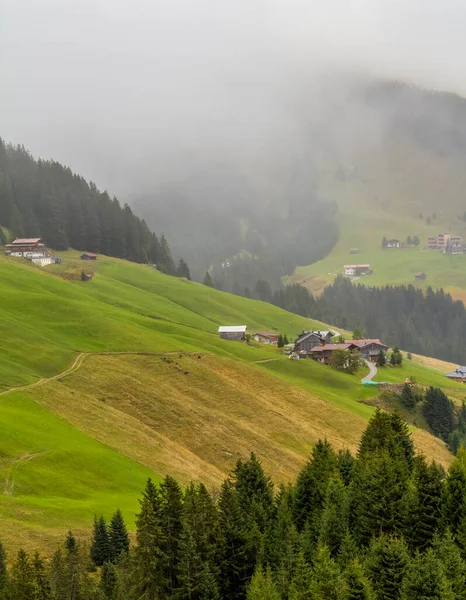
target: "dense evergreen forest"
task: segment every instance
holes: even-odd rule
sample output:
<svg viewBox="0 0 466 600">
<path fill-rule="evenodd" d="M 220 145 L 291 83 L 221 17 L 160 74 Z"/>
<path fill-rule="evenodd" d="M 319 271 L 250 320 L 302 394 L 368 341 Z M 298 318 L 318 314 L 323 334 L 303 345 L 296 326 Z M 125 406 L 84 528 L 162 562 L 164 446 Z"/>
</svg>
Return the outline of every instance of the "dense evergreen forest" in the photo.
<svg viewBox="0 0 466 600">
<path fill-rule="evenodd" d="M 135 215 L 127 204 L 122 207 L 117 199 L 110 196 L 57 162 L 35 160 L 23 146 L 6 145 L 0 138 L 0 225 L 7 228 L 17 237 L 42 237 L 49 246 L 56 250 L 64 250 L 70 247 L 80 250 L 94 252 L 142 263 L 149 262 L 157 265 L 160 269 L 169 274 L 177 274 L 168 243 L 163 234 L 159 239 L 149 229 L 146 223 Z M 186 265 L 183 260 L 182 269 Z"/>
<path fill-rule="evenodd" d="M 218 600 L 456 600 L 466 598 L 466 452 L 462 449 L 447 473 L 438 465 L 415 453 L 409 428 L 398 415 L 377 411 L 363 434 L 356 457 L 346 450 L 337 451 L 326 441 L 319 441 L 294 483 L 276 488 L 253 454 L 248 460 L 239 460 L 230 477 L 212 494 L 201 484 L 190 484 L 184 490 L 168 475 L 158 488 L 149 480 L 141 498 L 135 542 L 131 546 L 122 516 L 117 510 L 108 525 L 102 517 L 95 518 L 91 547 L 79 543 L 71 533 L 50 560 L 19 551 L 8 568 L 4 549 L 0 550 L 0 598 L 12 600 L 161 600 L 165 599 Z"/>
</svg>

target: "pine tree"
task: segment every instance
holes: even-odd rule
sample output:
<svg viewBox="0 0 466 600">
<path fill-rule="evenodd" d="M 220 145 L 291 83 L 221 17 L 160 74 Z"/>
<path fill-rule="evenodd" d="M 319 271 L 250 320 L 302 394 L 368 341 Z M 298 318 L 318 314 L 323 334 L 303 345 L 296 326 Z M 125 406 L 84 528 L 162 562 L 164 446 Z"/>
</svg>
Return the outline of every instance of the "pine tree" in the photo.
<svg viewBox="0 0 466 600">
<path fill-rule="evenodd" d="M 431 386 L 426 392 L 423 410 L 425 418 L 433 433 L 444 441 L 448 441 L 449 436 L 453 430 L 454 424 L 454 417 L 453 404 L 446 395 L 440 388 L 435 388 Z"/>
<path fill-rule="evenodd" d="M 234 480 L 240 506 L 247 520 L 251 522 L 256 522 L 261 532 L 264 532 L 268 521 L 272 518 L 274 511 L 273 484 L 270 477 L 265 475 L 261 464 L 252 452 L 248 461 L 238 460 L 233 473 Z"/>
<path fill-rule="evenodd" d="M 402 404 L 406 409 L 411 410 L 415 408 L 416 404 L 416 395 L 413 390 L 411 384 L 405 383 L 403 387 L 401 392 L 400 399 Z"/>
<path fill-rule="evenodd" d="M 277 345 L 278 348 L 283 348 L 285 344 L 284 343 L 284 339 L 282 334 L 280 333 L 278 338 Z"/>
<path fill-rule="evenodd" d="M 338 554 L 343 540 L 348 529 L 348 505 L 347 490 L 341 481 L 337 479 L 330 482 L 328 488 L 323 510 L 320 521 L 320 527 L 319 540 L 321 544 L 327 546 L 330 552 L 331 556 L 335 558 Z"/>
<path fill-rule="evenodd" d="M 377 598 L 382 600 L 399 600 L 401 596 L 401 588 L 405 575 L 410 563 L 409 555 L 406 545 L 402 540 L 385 536 L 378 538 L 374 538 L 369 549 L 366 562 L 366 568 Z"/>
<path fill-rule="evenodd" d="M 178 570 L 180 558 L 180 541 L 182 529 L 182 515 L 183 511 L 182 492 L 177 482 L 171 476 L 166 476 L 160 487 L 161 499 L 160 524 L 164 541 L 162 549 L 166 557 L 164 575 L 167 581 L 168 590 L 171 594 L 178 587 Z"/>
<path fill-rule="evenodd" d="M 17 557 L 12 567 L 11 580 L 12 594 L 13 600 L 31 600 L 34 596 L 34 570 L 28 555 L 22 548 L 18 552 Z"/>
<path fill-rule="evenodd" d="M 435 556 L 430 548 L 425 554 L 417 554 L 407 571 L 402 587 L 401 600 L 453 600 L 451 589 L 444 573 L 442 563 Z"/>
<path fill-rule="evenodd" d="M 459 549 L 450 531 L 448 529 L 444 535 L 438 535 L 434 536 L 433 547 L 434 554 L 437 559 L 441 561 L 445 575 L 449 583 L 454 594 L 454 598 L 466 598 L 466 565 L 462 557 Z"/>
<path fill-rule="evenodd" d="M 110 548 L 109 537 L 107 527 L 105 520 L 102 516 L 98 518 L 95 515 L 94 522 L 92 542 L 90 552 L 91 558 L 96 566 L 101 566 L 110 559 Z"/>
<path fill-rule="evenodd" d="M 385 450 L 393 458 L 399 458 L 403 460 L 410 471 L 414 463 L 414 447 L 409 429 L 405 421 L 403 421 L 398 413 L 389 414 L 378 409 L 370 420 L 368 425 L 362 435 L 358 453 L 358 459 L 371 458 L 376 450 Z"/>
<path fill-rule="evenodd" d="M 105 562 L 102 567 L 101 571 L 100 582 L 100 588 L 104 595 L 107 600 L 116 600 L 115 596 L 117 591 L 117 578 L 115 566 L 111 563 Z"/>
<path fill-rule="evenodd" d="M 140 502 L 140 512 L 137 516 L 136 523 L 137 531 L 136 536 L 137 544 L 133 554 L 131 581 L 133 591 L 136 596 L 150 600 L 157 600 L 162 594 L 166 584 L 165 578 L 163 574 L 166 558 L 161 548 L 164 542 L 161 530 L 158 511 L 159 501 L 159 493 L 149 478 L 142 498 Z"/>
<path fill-rule="evenodd" d="M 203 281 L 203 285 L 213 288 L 214 287 L 212 278 L 208 270 L 206 273 Z"/>
<path fill-rule="evenodd" d="M 442 524 L 443 528 L 449 528 L 452 534 L 456 537 L 461 523 L 465 517 L 466 509 L 465 499 L 466 495 L 466 449 L 460 448 L 457 456 L 451 465 L 448 472 L 443 491 L 442 500 Z"/>
<path fill-rule="evenodd" d="M 247 590 L 247 600 L 280 600 L 280 595 L 274 583 L 270 569 L 269 569 L 264 573 L 260 568 L 255 571 Z"/>
<path fill-rule="evenodd" d="M 397 347 L 394 347 L 390 357 L 390 365 L 393 366 L 400 366 L 402 365 L 403 357 L 400 351 Z"/>
<path fill-rule="evenodd" d="M 337 562 L 331 558 L 328 548 L 324 545 L 319 544 L 316 553 L 313 563 L 312 578 L 310 588 L 312 598 L 331 600 L 340 600 L 344 593 L 345 587 L 344 580 Z"/>
<path fill-rule="evenodd" d="M 289 344 L 289 340 L 286 334 L 284 334 L 283 338 L 284 346 L 287 346 Z"/>
<path fill-rule="evenodd" d="M 371 585 L 361 565 L 357 559 L 350 561 L 347 567 L 345 573 L 346 589 L 346 593 L 343 600 L 374 600 L 375 596 Z"/>
<path fill-rule="evenodd" d="M 384 351 L 382 350 L 380 350 L 377 356 L 376 362 L 376 366 L 380 368 L 385 367 L 387 362 L 386 355 Z"/>
<path fill-rule="evenodd" d="M 176 276 L 181 278 L 185 278 L 191 281 L 191 277 L 188 265 L 187 264 L 182 257 L 180 259 L 176 273 Z"/>
<path fill-rule="evenodd" d="M 323 441 L 319 440 L 312 452 L 311 458 L 299 474 L 296 483 L 294 509 L 295 521 L 299 532 L 302 531 L 307 521 L 315 535 L 317 535 L 321 511 L 322 511 L 330 480 L 334 478 L 338 469 L 337 457 L 333 449 L 327 440 Z"/>
<path fill-rule="evenodd" d="M 164 273 L 170 275 L 176 275 L 176 270 L 175 265 L 172 257 L 171 250 L 168 244 L 167 240 L 164 235 L 162 235 L 159 242 L 159 254 L 158 259 L 157 268 Z"/>
<path fill-rule="evenodd" d="M 413 240 L 411 236 L 409 234 L 407 237 L 406 243 L 408 246 L 412 246 L 413 244 Z"/>
<path fill-rule="evenodd" d="M 355 459 L 347 448 L 344 450 L 339 450 L 337 458 L 338 460 L 338 466 L 341 479 L 345 486 L 349 486 L 352 480 L 355 463 Z"/>
<path fill-rule="evenodd" d="M 298 557 L 296 568 L 289 590 L 289 600 L 314 600 L 314 596 L 311 590 L 311 584 L 313 577 L 313 572 L 311 568 L 307 563 L 305 559 L 304 553 L 301 552 Z"/>
<path fill-rule="evenodd" d="M 32 565 L 33 570 L 34 600 L 52 600 L 52 592 L 47 571 L 43 560 L 36 551 Z"/>
<path fill-rule="evenodd" d="M 355 340 L 359 340 L 363 339 L 363 335 L 360 329 L 358 328 L 356 328 L 353 332 L 352 339 Z"/>
<path fill-rule="evenodd" d="M 50 566 L 50 581 L 54 599 L 59 600 L 67 600 L 67 577 L 65 561 L 62 553 L 59 548 L 54 554 Z"/>
<path fill-rule="evenodd" d="M 438 466 L 434 463 L 428 465 L 423 455 L 415 458 L 415 465 L 413 473 L 415 497 L 409 508 L 408 515 L 408 532 L 406 536 L 411 548 L 422 551 L 428 548 L 431 544 L 435 533 L 440 530 L 441 512 L 441 501 L 443 489 L 442 477 L 442 473 Z"/>
<path fill-rule="evenodd" d="M 129 537 L 121 511 L 118 508 L 112 517 L 109 526 L 108 533 L 109 553 L 107 558 L 104 562 L 110 561 L 114 563 L 117 561 L 122 554 L 128 554 L 130 545 Z"/>
</svg>

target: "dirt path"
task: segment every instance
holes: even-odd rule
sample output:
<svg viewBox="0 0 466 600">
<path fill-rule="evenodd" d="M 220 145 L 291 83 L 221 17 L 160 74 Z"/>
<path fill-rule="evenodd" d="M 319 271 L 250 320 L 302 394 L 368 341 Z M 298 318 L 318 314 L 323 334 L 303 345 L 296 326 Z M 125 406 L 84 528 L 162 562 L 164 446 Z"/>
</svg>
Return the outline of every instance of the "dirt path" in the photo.
<svg viewBox="0 0 466 600">
<path fill-rule="evenodd" d="M 280 357 L 276 357 L 278 358 L 272 358 L 264 359 L 256 361 L 253 361 L 253 364 L 259 364 L 266 363 L 279 360 L 282 358 Z"/>
<path fill-rule="evenodd" d="M 103 351 L 99 352 L 83 352 L 79 353 L 70 367 L 63 371 L 49 378 L 42 378 L 30 384 L 14 387 L 0 392 L 0 397 L 9 393 L 17 391 L 24 391 L 35 388 L 55 380 L 60 379 L 72 373 L 80 368 L 85 358 L 89 356 L 123 355 L 135 355 L 158 356 L 177 354 L 189 355 L 192 353 L 187 353 L 183 351 L 174 351 L 162 353 L 143 351 Z M 202 353 L 193 353 L 199 355 Z"/>
<path fill-rule="evenodd" d="M 376 365 L 368 360 L 364 360 L 365 364 L 369 367 L 369 374 L 364 377 L 361 379 L 361 383 L 370 382 L 372 381 L 375 376 L 376 376 L 378 371 Z"/>
</svg>

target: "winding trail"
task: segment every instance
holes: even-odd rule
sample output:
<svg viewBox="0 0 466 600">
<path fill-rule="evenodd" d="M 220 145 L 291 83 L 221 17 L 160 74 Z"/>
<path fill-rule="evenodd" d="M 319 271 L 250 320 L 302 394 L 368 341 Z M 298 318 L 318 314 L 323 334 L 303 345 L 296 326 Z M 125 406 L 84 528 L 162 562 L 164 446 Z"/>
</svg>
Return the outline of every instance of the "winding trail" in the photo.
<svg viewBox="0 0 466 600">
<path fill-rule="evenodd" d="M 135 355 L 158 356 L 164 356 L 176 354 L 190 355 L 191 354 L 199 355 L 203 353 L 188 353 L 184 351 L 156 352 L 142 351 L 97 351 L 93 352 L 79 352 L 71 366 L 65 370 L 55 375 L 48 378 L 42 378 L 30 384 L 9 388 L 0 392 L 0 397 L 16 391 L 24 391 L 32 389 L 48 383 L 52 381 L 60 379 L 72 373 L 80 368 L 85 358 L 89 356 L 122 355 Z"/>
<path fill-rule="evenodd" d="M 368 360 L 364 360 L 365 364 L 369 367 L 369 372 L 366 376 L 361 379 L 361 383 L 371 382 L 375 376 L 376 376 L 378 371 L 376 365 Z"/>
</svg>

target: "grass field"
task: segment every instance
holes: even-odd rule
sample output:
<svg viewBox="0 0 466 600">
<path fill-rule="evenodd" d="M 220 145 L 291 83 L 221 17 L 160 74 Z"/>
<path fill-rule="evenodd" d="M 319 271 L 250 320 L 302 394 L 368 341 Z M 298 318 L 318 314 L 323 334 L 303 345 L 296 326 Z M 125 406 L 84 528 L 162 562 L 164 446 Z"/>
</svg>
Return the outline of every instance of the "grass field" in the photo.
<svg viewBox="0 0 466 600">
<path fill-rule="evenodd" d="M 184 483 L 194 478 L 216 487 L 238 458 L 254 450 L 277 481 L 285 481 L 294 476 L 318 437 L 327 437 L 337 448 L 348 447 L 354 450 L 373 408 L 362 402 L 378 392 L 362 387 L 359 374 L 351 377 L 310 361 L 287 361 L 275 348 L 222 341 L 216 334 L 218 324 L 247 324 L 250 331 L 275 328 L 292 338 L 304 329 L 326 326 L 266 304 L 226 294 L 194 283 L 162 275 L 148 267 L 103 257 L 93 264 L 93 281 L 80 282 L 81 265 L 75 252 L 67 252 L 62 265 L 41 269 L 19 259 L 0 259 L 0 463 L 2 537 L 10 550 L 21 544 L 32 548 L 40 539 L 42 547 L 52 548 L 69 526 L 84 535 L 96 511 L 108 516 L 119 506 L 132 526 L 141 489 L 148 474 L 157 480 L 169 472 Z M 389 376 L 405 377 L 414 370 L 419 383 L 446 386 L 441 362 L 416 357 L 412 364 Z M 451 458 L 443 443 L 421 430 L 414 430 L 416 445 L 428 456 L 447 466 Z M 72 373 L 49 382 L 41 381 L 69 368 L 80 353 L 87 353 Z M 1 395 L 3 389 L 40 382 L 38 386 Z M 459 401 L 463 387 L 450 383 L 452 395 Z M 124 352 L 128 354 L 103 355 L 98 352 Z"/>
<path fill-rule="evenodd" d="M 343 273 L 343 264 L 370 264 L 374 271 L 371 275 L 361 277 L 358 282 L 366 285 L 411 284 L 424 289 L 429 285 L 435 288 L 442 287 L 455 298 L 466 300 L 466 255 L 448 256 L 436 251 L 426 251 L 427 238 L 445 231 L 466 237 L 466 224 L 455 217 L 460 210 L 455 204 L 449 211 L 442 212 L 443 205 L 437 205 L 437 217 L 429 224 L 418 218 L 419 204 L 413 200 L 412 192 L 404 187 L 395 189 L 400 196 L 390 196 L 386 190 L 376 188 L 373 182 L 355 181 L 338 184 L 329 178 L 323 185 L 323 193 L 338 200 L 339 204 L 338 220 L 340 239 L 330 254 L 322 260 L 309 266 L 298 267 L 288 281 L 300 282 L 316 293 L 320 293 L 325 285 L 333 281 L 336 274 Z M 392 249 L 382 249 L 381 243 L 384 236 L 405 241 L 408 235 L 421 237 L 421 244 L 418 248 Z M 414 281 L 415 272 L 425 272 L 428 279 L 424 282 Z M 358 248 L 359 254 L 350 254 L 350 248 Z M 394 189 L 392 180 L 388 189 Z"/>
</svg>

